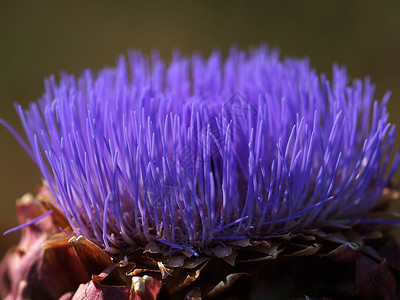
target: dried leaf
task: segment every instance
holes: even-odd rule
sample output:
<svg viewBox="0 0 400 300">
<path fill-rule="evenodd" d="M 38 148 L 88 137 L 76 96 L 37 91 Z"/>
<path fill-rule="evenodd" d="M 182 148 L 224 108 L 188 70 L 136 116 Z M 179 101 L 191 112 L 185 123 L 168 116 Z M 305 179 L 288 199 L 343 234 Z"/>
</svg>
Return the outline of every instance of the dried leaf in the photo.
<svg viewBox="0 0 400 300">
<path fill-rule="evenodd" d="M 132 283 L 129 300 L 156 300 L 161 290 L 162 286 L 162 282 L 150 276 L 144 275 L 143 277 L 137 276 L 132 277 Z"/>
<path fill-rule="evenodd" d="M 222 293 L 228 291 L 232 286 L 240 277 L 244 276 L 248 276 L 251 274 L 245 273 L 234 273 L 228 275 L 225 280 L 221 281 L 214 287 L 205 295 L 205 298 L 211 298 L 221 294 Z"/>
<path fill-rule="evenodd" d="M 45 249 L 41 246 L 47 241 L 49 235 L 56 233 L 58 230 L 53 221 L 53 214 L 38 222 L 22 229 L 22 236 L 18 246 L 10 249 L 0 266 L 0 289 L 3 297 L 11 299 L 57 299 L 65 294 L 75 291 L 81 282 L 85 282 L 90 279 L 79 263 L 71 247 L 62 243 L 49 249 Z M 42 204 L 36 198 L 28 194 L 17 201 L 17 209 L 20 221 L 24 222 L 37 216 L 46 211 Z"/>
<path fill-rule="evenodd" d="M 379 299 L 382 297 L 385 299 L 397 299 L 396 293 L 397 287 L 396 281 L 393 275 L 388 268 L 385 259 L 381 259 L 377 262 L 376 262 L 362 253 L 358 258 L 356 264 L 356 281 L 358 293 L 361 299 Z"/>
<path fill-rule="evenodd" d="M 133 277 L 131 276 L 136 276 L 143 273 L 150 272 L 156 272 L 155 270 L 149 269 L 142 269 L 136 268 L 131 271 L 127 273 L 126 272 L 126 276 Z"/>
<path fill-rule="evenodd" d="M 348 242 L 348 240 L 345 236 L 342 231 L 340 231 L 336 230 L 336 231 L 332 233 L 328 236 L 324 238 L 324 240 L 333 242 L 339 244 L 343 244 L 347 242 Z"/>
<path fill-rule="evenodd" d="M 162 252 L 159 246 L 155 241 L 152 241 L 145 246 L 145 250 L 144 253 L 162 253 Z"/>
<path fill-rule="evenodd" d="M 303 249 L 297 251 L 290 254 L 286 254 L 285 256 L 295 257 L 304 256 L 308 256 L 316 254 L 321 248 L 321 244 L 317 243 L 315 243 Z"/>
<path fill-rule="evenodd" d="M 307 234 L 303 233 L 296 236 L 296 239 L 306 241 L 314 241 L 316 240 L 316 236 L 314 235 L 310 235 L 312 234 L 311 232 Z"/>
<path fill-rule="evenodd" d="M 201 272 L 208 262 L 209 261 L 205 261 L 201 266 L 191 272 L 186 277 L 181 283 L 175 284 L 169 288 L 169 293 L 172 295 L 182 290 L 197 280 L 201 273 Z"/>
<path fill-rule="evenodd" d="M 250 247 L 245 248 L 245 250 L 267 254 L 270 256 L 274 257 L 277 250 L 280 244 L 281 243 L 273 243 L 270 241 L 264 240 L 266 241 L 254 241 L 252 242 Z"/>
<path fill-rule="evenodd" d="M 223 258 L 222 259 L 232 266 L 235 266 L 235 262 L 238 255 L 239 254 L 235 251 L 233 252 L 229 255 Z"/>
<path fill-rule="evenodd" d="M 324 257 L 333 259 L 337 261 L 349 263 L 354 262 L 357 258 L 359 254 L 360 248 L 360 246 L 355 243 L 351 242 L 349 242 L 343 244 L 326 254 L 320 255 L 320 257 Z"/>
<path fill-rule="evenodd" d="M 357 232 L 352 229 L 353 230 L 344 230 L 343 232 L 347 239 L 349 241 L 358 245 L 363 245 L 363 238 Z"/>
<path fill-rule="evenodd" d="M 178 255 L 168 256 L 160 255 L 155 257 L 158 261 L 162 262 L 166 267 L 171 267 L 175 268 L 178 267 L 182 267 L 186 258 L 186 256 L 182 255 Z"/>
<path fill-rule="evenodd" d="M 170 269 L 166 268 L 162 262 L 158 262 L 157 264 L 158 264 L 159 269 L 161 273 L 162 279 L 164 279 L 168 276 L 171 276 L 172 269 Z"/>
<path fill-rule="evenodd" d="M 223 258 L 228 256 L 232 254 L 232 248 L 227 246 L 216 246 L 212 251 L 213 255 L 214 253 L 216 257 Z"/>
<path fill-rule="evenodd" d="M 210 259 L 211 258 L 203 257 L 195 257 L 193 258 L 186 258 L 183 266 L 181 267 L 187 269 L 192 269 L 202 264 Z"/>
<path fill-rule="evenodd" d="M 63 232 L 59 232 L 59 233 L 53 235 L 49 238 L 46 241 L 42 246 L 45 250 L 50 249 L 62 247 L 69 247 L 71 246 L 69 242 L 70 238 L 71 238 L 67 233 Z"/>
<path fill-rule="evenodd" d="M 123 286 L 102 286 L 101 282 L 108 274 L 103 273 L 99 275 L 95 275 L 91 281 L 85 284 L 81 284 L 71 300 L 106 300 L 110 299 L 117 300 L 129 300 L 130 294 L 130 288 Z"/>
<path fill-rule="evenodd" d="M 278 256 L 279 254 L 283 252 L 283 248 L 278 250 L 279 244 L 275 243 L 276 244 L 272 244 L 266 243 L 268 244 L 261 244 L 257 246 L 253 247 L 249 247 L 245 248 L 246 252 L 250 253 L 255 251 L 254 255 L 250 255 L 250 257 L 248 258 L 237 258 L 237 261 L 245 263 L 248 262 L 260 262 L 264 261 L 275 260 Z M 255 255 L 257 251 L 259 253 Z M 262 253 L 261 257 L 259 254 Z"/>
<path fill-rule="evenodd" d="M 250 240 L 251 239 L 237 239 L 239 240 L 234 240 L 234 241 L 230 243 L 230 245 L 244 248 L 245 247 L 247 247 L 251 245 Z"/>
<path fill-rule="evenodd" d="M 74 237 L 70 238 L 69 242 L 73 248 L 79 260 L 86 271 L 91 275 L 98 274 L 113 263 L 109 255 L 96 245 L 91 242 L 87 239 L 82 236 Z"/>
</svg>

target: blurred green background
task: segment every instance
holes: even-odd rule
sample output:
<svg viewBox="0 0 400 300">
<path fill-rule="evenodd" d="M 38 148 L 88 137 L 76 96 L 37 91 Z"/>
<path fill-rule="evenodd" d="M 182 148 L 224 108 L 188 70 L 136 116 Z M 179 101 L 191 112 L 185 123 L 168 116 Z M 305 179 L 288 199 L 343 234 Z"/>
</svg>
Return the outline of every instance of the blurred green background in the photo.
<svg viewBox="0 0 400 300">
<path fill-rule="evenodd" d="M 22 131 L 13 106 L 14 101 L 24 105 L 37 99 L 43 92 L 43 78 L 63 70 L 77 75 L 86 68 L 98 69 L 106 65 L 113 65 L 117 56 L 131 48 L 137 48 L 147 52 L 157 47 L 165 59 L 169 59 L 172 49 L 179 48 L 187 55 L 198 49 L 206 56 L 215 48 L 220 48 L 225 55 L 230 45 L 236 44 L 243 49 L 265 43 L 280 48 L 282 55 L 300 57 L 309 56 L 312 64 L 318 71 L 330 73 L 333 61 L 347 66 L 349 73 L 354 77 L 370 76 L 377 86 L 376 97 L 380 99 L 388 89 L 393 92 L 389 107 L 392 122 L 399 125 L 400 101 L 400 1 L 318 1 L 216 1 L 178 2 L 174 1 L 138 3 L 109 1 L 0 1 L 0 116 Z M 4 128 L 0 128 L 0 233 L 16 225 L 14 200 L 27 192 L 34 192 L 41 179 L 38 169 L 13 138 Z M 0 237 L 0 258 L 7 248 L 19 238 L 19 232 Z"/>
</svg>

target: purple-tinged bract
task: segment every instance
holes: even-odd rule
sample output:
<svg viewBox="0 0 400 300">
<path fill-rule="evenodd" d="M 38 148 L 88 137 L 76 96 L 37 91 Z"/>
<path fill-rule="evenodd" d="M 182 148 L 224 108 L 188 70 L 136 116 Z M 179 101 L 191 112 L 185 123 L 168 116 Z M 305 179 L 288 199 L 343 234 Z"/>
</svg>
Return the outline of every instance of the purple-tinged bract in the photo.
<svg viewBox="0 0 400 300">
<path fill-rule="evenodd" d="M 130 52 L 128 64 L 121 56 L 115 68 L 107 68 L 96 74 L 87 69 L 80 78 L 63 73 L 58 84 L 53 77 L 46 81 L 46 91 L 38 103 L 32 103 L 28 110 L 17 107 L 30 143 L 30 153 L 39 166 L 59 205 L 77 235 L 81 234 L 117 257 L 144 247 L 152 240 L 166 249 L 199 253 L 214 245 L 245 238 L 263 239 L 281 234 L 340 223 L 350 224 L 363 217 L 374 208 L 400 162 L 397 153 L 393 161 L 389 159 L 395 139 L 395 128 L 389 124 L 386 108 L 389 93 L 379 102 L 373 100 L 374 88 L 368 79 L 349 82 L 345 69 L 334 66 L 332 82 L 310 68 L 308 60 L 286 59 L 281 61 L 277 52 L 261 47 L 246 53 L 233 48 L 225 62 L 216 51 L 207 60 L 199 55 L 183 57 L 176 53 L 168 66 L 154 52 L 150 59 L 137 52 Z"/>
</svg>

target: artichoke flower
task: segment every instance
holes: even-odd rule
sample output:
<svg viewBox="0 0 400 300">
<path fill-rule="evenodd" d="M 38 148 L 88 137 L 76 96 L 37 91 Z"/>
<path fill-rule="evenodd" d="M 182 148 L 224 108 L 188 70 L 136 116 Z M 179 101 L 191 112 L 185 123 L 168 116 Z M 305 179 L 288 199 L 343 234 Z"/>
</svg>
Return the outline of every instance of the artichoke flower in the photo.
<svg viewBox="0 0 400 300">
<path fill-rule="evenodd" d="M 31 299 L 210 299 L 282 299 L 300 297 L 344 299 L 397 299 L 400 269 L 399 248 L 389 232 L 400 223 L 399 215 L 387 212 L 388 204 L 399 196 L 392 178 L 400 163 L 399 151 L 394 150 L 395 126 L 389 123 L 386 107 L 390 94 L 386 93 L 381 101 L 374 100 L 374 88 L 369 79 L 350 81 L 345 68 L 334 65 L 331 81 L 311 68 L 307 59 L 281 59 L 277 51 L 262 46 L 245 52 L 232 47 L 226 60 L 216 51 L 208 59 L 197 54 L 185 58 L 176 51 L 168 65 L 154 52 L 148 57 L 137 51 L 129 52 L 129 64 L 123 56 L 119 58 L 116 67 L 104 69 L 97 73 L 87 69 L 79 78 L 63 73 L 57 81 L 53 75 L 45 81 L 45 92 L 39 102 L 31 103 L 28 109 L 16 106 L 26 134 L 26 139 L 19 136 L 7 122 L 0 120 L 16 137 L 41 170 L 45 181 L 36 196 L 25 196 L 17 203 L 31 208 L 19 211 L 23 235 L 20 245 L 9 251 L 0 268 L 2 295 L 10 299 L 27 297 Z"/>
</svg>

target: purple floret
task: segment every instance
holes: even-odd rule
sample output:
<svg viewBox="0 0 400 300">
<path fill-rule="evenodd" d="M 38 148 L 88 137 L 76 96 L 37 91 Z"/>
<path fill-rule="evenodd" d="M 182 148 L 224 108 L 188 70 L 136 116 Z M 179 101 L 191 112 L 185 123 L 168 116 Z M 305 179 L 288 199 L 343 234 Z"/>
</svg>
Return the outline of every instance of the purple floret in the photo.
<svg viewBox="0 0 400 300">
<path fill-rule="evenodd" d="M 373 209 L 400 162 L 398 153 L 394 153 L 395 127 L 389 123 L 386 109 L 389 93 L 379 102 L 373 99 L 374 87 L 368 79 L 349 82 L 345 69 L 334 66 L 332 82 L 312 69 L 306 59 L 280 59 L 278 53 L 261 46 L 246 53 L 233 48 L 225 62 L 217 51 L 206 59 L 197 54 L 186 58 L 175 53 L 170 64 L 165 64 L 155 52 L 149 58 L 136 51 L 129 54 L 129 67 L 122 56 L 114 68 L 106 68 L 96 74 L 87 69 L 80 78 L 62 73 L 59 83 L 52 77 L 45 82 L 46 91 L 38 103 L 32 103 L 27 111 L 17 107 L 30 144 L 28 151 L 39 166 L 59 205 L 77 235 L 81 234 L 114 255 L 145 248 L 152 241 L 176 251 L 186 250 L 200 252 L 213 245 L 248 238 L 262 239 L 286 233 L 338 223 L 350 224 Z"/>
</svg>

